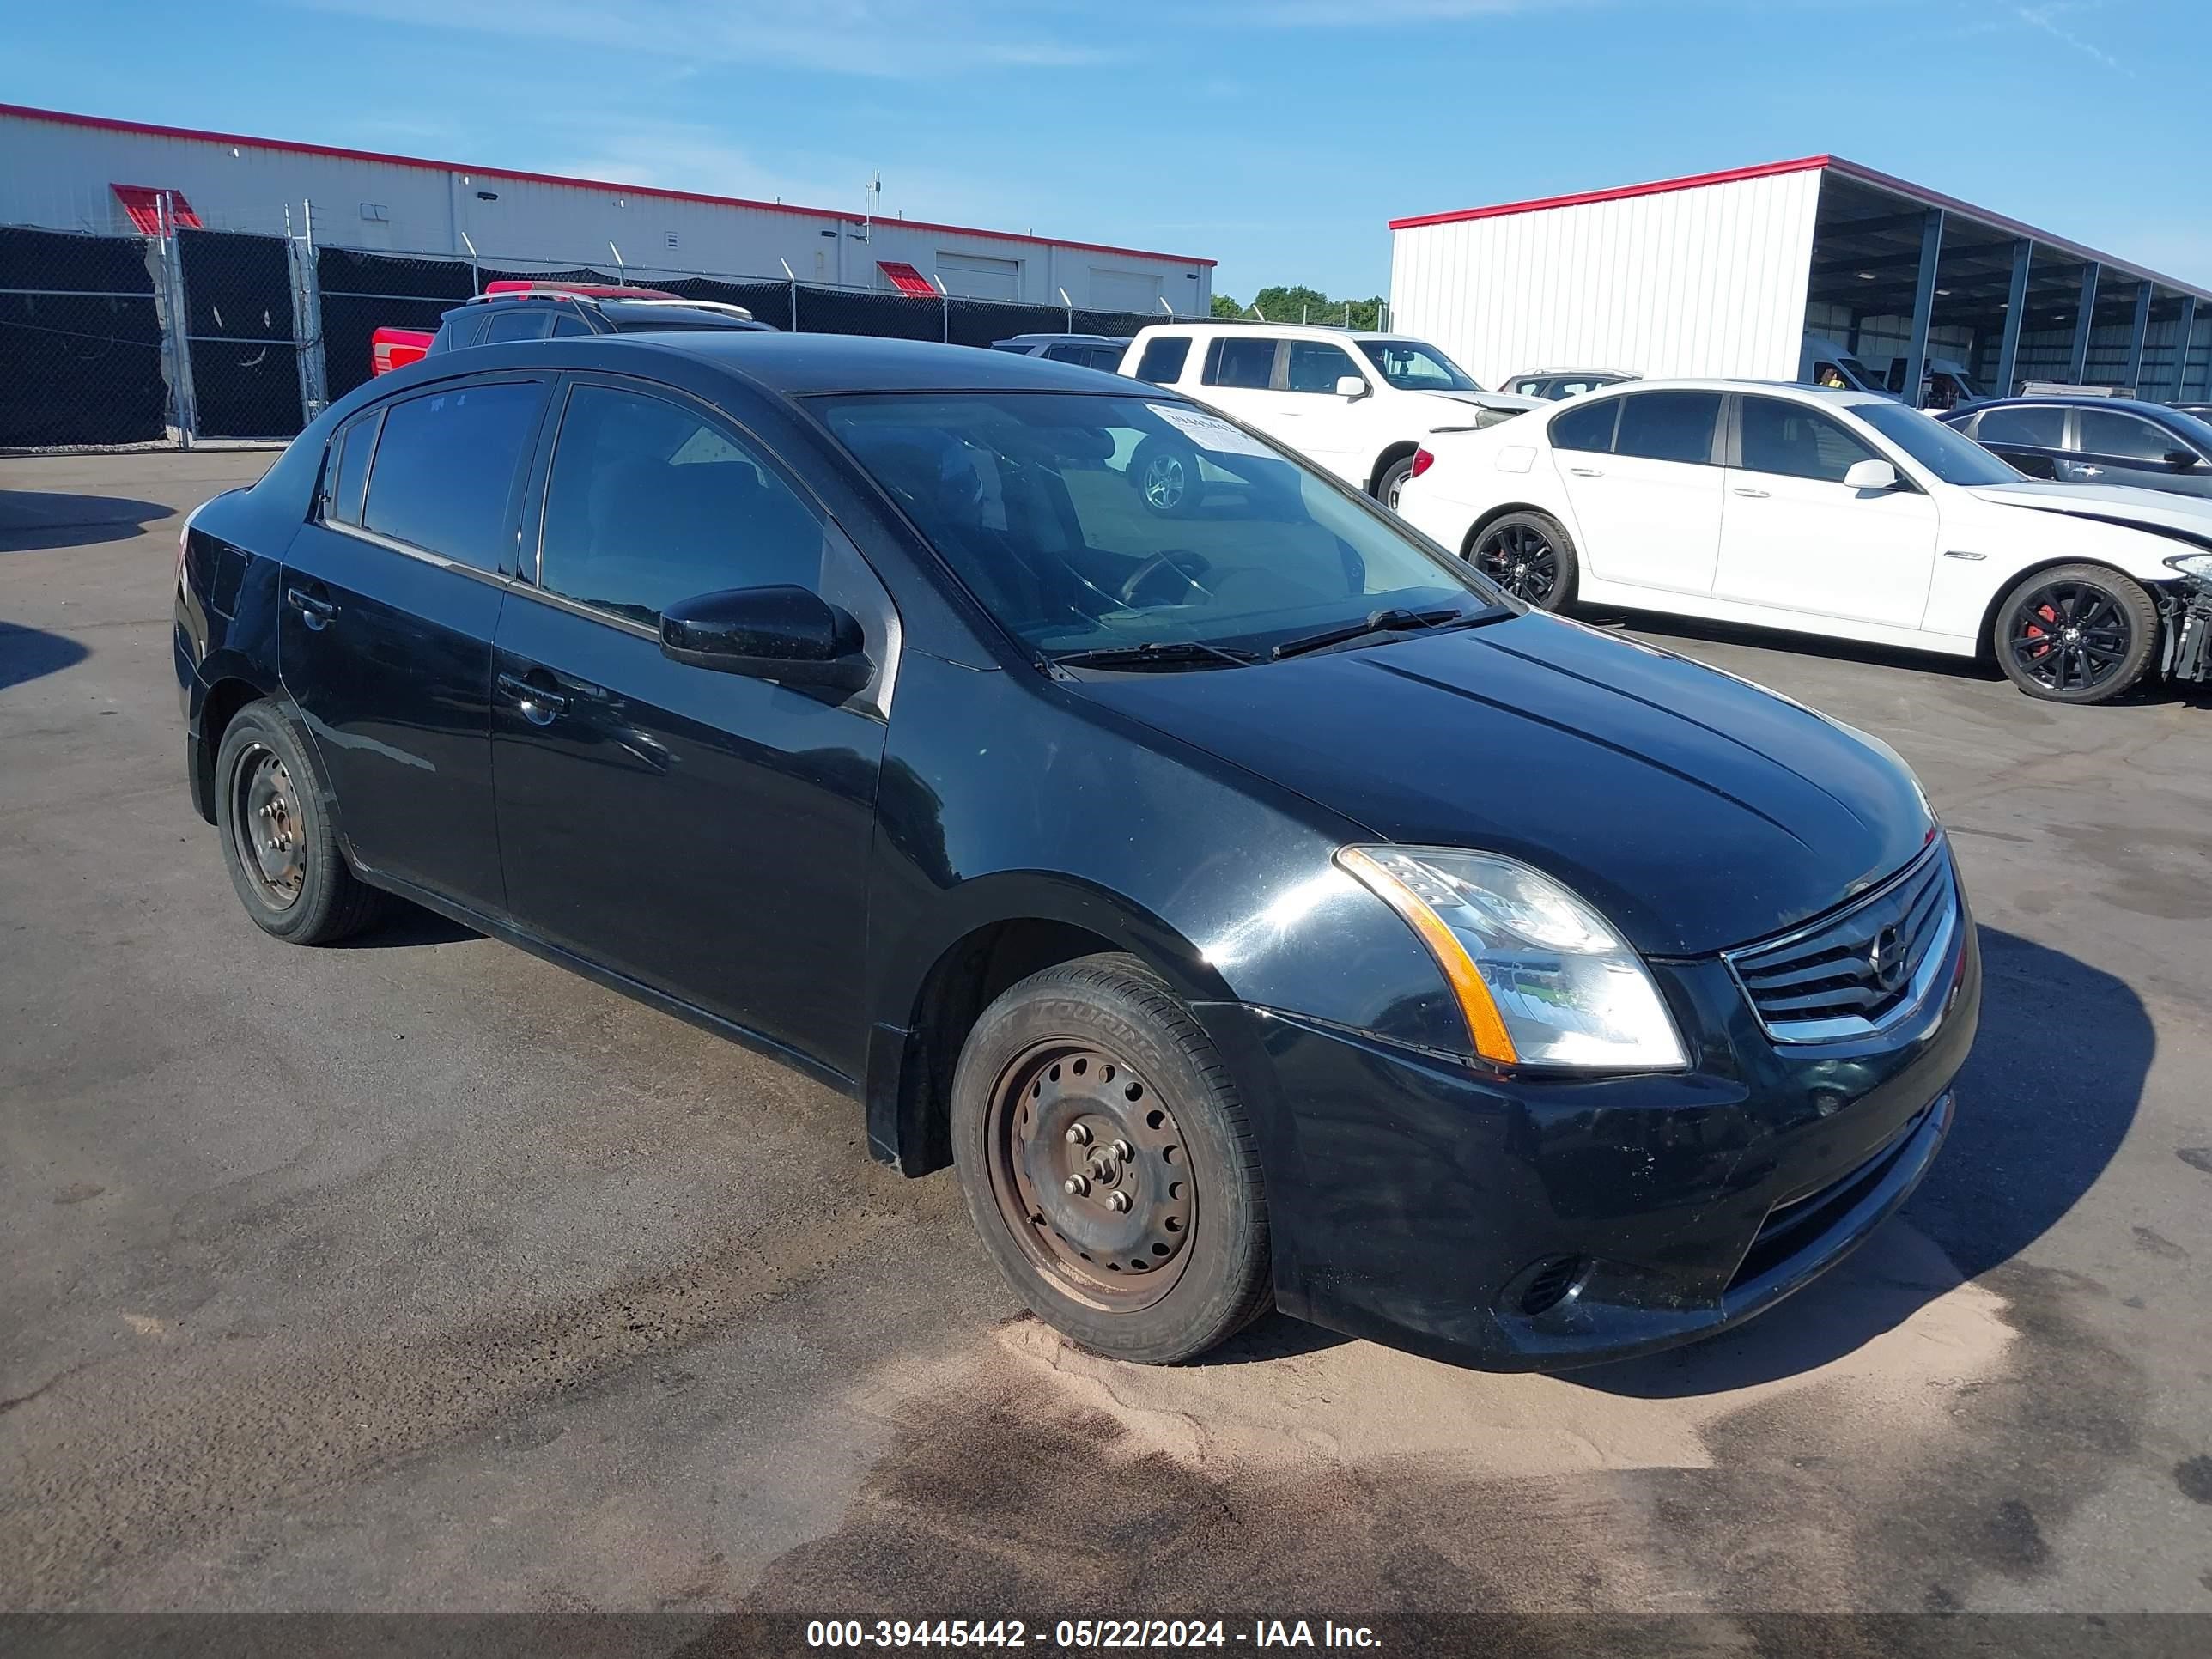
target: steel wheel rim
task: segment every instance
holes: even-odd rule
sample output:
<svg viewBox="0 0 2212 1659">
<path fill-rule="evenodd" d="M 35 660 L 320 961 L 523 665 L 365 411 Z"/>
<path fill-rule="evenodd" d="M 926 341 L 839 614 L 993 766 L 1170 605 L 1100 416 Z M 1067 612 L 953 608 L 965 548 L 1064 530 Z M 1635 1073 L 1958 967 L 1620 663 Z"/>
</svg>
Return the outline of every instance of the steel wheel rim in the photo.
<svg viewBox="0 0 2212 1659">
<path fill-rule="evenodd" d="M 1404 485 L 1410 473 L 1399 472 L 1390 479 L 1385 493 L 1385 506 L 1393 512 L 1397 509 Z"/>
<path fill-rule="evenodd" d="M 2112 592 L 2094 582 L 2071 580 L 2045 584 L 2014 607 L 2007 629 L 2007 647 L 2017 669 L 2037 684 L 2058 693 L 2092 690 L 2109 683 L 2119 672 L 2133 644 L 2134 622 Z"/>
<path fill-rule="evenodd" d="M 1166 1102 L 1137 1068 L 1095 1043 L 1054 1039 L 1032 1046 L 1008 1063 L 994 1086 L 985 1121 L 991 1188 L 1006 1229 L 1034 1266 L 1070 1297 L 1103 1312 L 1132 1312 L 1157 1304 L 1174 1288 L 1188 1264 L 1198 1206 L 1187 1147 Z"/>
<path fill-rule="evenodd" d="M 297 902 L 304 889 L 306 872 L 304 832 L 295 787 L 283 759 L 264 744 L 254 743 L 244 751 L 233 774 L 232 817 L 233 837 L 239 858 L 262 901 L 275 909 L 284 909 Z"/>
<path fill-rule="evenodd" d="M 1188 483 L 1184 464 L 1179 457 L 1168 454 L 1155 457 L 1147 464 L 1141 485 L 1146 500 L 1157 510 L 1170 511 L 1179 506 L 1187 491 Z"/>
<path fill-rule="evenodd" d="M 1504 591 L 1531 604 L 1542 606 L 1556 592 L 1559 576 L 1557 552 L 1544 533 L 1528 525 L 1508 525 L 1492 529 L 1479 543 L 1474 557 L 1478 568 Z"/>
</svg>

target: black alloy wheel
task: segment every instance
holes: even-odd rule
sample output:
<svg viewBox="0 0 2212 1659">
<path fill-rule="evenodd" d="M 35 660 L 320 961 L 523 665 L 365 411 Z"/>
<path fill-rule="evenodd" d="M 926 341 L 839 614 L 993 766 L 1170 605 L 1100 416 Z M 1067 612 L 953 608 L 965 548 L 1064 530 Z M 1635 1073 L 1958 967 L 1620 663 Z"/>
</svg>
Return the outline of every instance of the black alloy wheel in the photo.
<svg viewBox="0 0 2212 1659">
<path fill-rule="evenodd" d="M 1531 514 L 1514 514 L 1490 526 L 1478 540 L 1472 556 L 1477 568 L 1503 590 L 1539 609 L 1555 610 L 1565 599 L 1564 589 L 1567 566 L 1562 538 L 1553 526 Z"/>
<path fill-rule="evenodd" d="M 2097 567 L 2068 566 L 2035 574 L 2016 586 L 2000 609 L 1992 641 L 2001 669 L 2024 691 L 2046 700 L 2088 705 L 2108 701 L 2130 690 L 2148 672 L 2158 635 L 2156 605 L 2141 586 L 2120 574 Z"/>
</svg>

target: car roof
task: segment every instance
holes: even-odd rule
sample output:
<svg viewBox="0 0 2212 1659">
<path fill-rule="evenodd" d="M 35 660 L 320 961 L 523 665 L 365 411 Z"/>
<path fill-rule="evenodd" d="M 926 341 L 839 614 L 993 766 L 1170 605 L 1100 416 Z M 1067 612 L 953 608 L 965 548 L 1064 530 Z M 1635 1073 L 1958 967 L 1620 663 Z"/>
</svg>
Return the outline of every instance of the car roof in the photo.
<svg viewBox="0 0 2212 1659">
<path fill-rule="evenodd" d="M 1073 343 L 1125 346 L 1127 340 L 1093 333 L 1031 332 L 1014 335 L 994 343 L 994 348 L 1018 343 Z"/>
<path fill-rule="evenodd" d="M 751 316 L 737 314 L 744 308 L 690 305 L 665 301 L 605 301 L 598 306 L 599 313 L 623 328 L 647 328 L 678 322 L 690 326 L 716 326 L 746 331 L 769 327 Z"/>
<path fill-rule="evenodd" d="M 1874 405 L 1902 406 L 1896 398 L 1854 389 L 1820 387 L 1796 381 L 1747 378 L 1638 378 L 1593 391 L 1588 397 L 1636 395 L 1652 391 L 1691 390 L 1721 392 L 1748 391 L 1790 397 L 1844 407 Z"/>
<path fill-rule="evenodd" d="M 551 343 L 618 351 L 629 347 L 679 352 L 738 373 L 769 391 L 796 396 L 834 392 L 989 391 L 1137 392 L 1156 401 L 1185 401 L 1177 393 L 1082 366 L 1019 354 L 930 342 L 870 337 L 732 330 L 655 332 L 648 331 Z"/>
<path fill-rule="evenodd" d="M 1565 377 L 1581 375 L 1604 375 L 1623 380 L 1640 379 L 1634 372 L 1596 367 L 1540 367 L 1516 372 L 1504 378 L 1508 380 L 1540 377 Z"/>
<path fill-rule="evenodd" d="M 1396 342 L 1424 345 L 1431 343 L 1423 337 L 1391 331 L 1352 330 L 1315 324 L 1261 322 L 1256 320 L 1221 322 L 1182 321 L 1147 325 L 1138 337 L 1157 332 L 1164 334 L 1214 335 L 1231 337 L 1262 333 L 1336 342 Z"/>
<path fill-rule="evenodd" d="M 2115 409 L 2150 416 L 2175 412 L 2172 407 L 2146 400 L 2073 394 L 2057 394 L 2047 396 L 2021 396 L 1979 400 L 1971 406 L 1972 412 L 1996 407 L 2029 405 L 2061 405 L 2094 409 Z"/>
</svg>

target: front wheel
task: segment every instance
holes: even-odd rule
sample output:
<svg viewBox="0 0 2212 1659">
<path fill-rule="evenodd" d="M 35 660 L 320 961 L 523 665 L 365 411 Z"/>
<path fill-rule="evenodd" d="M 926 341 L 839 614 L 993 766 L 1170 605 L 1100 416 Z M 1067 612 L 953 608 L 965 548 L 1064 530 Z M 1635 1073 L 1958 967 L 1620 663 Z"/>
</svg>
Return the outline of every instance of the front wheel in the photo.
<svg viewBox="0 0 2212 1659">
<path fill-rule="evenodd" d="M 1204 1353 L 1256 1317 L 1271 1304 L 1267 1224 L 1256 1148 L 1237 1091 L 1211 1042 L 1163 981 L 1132 957 L 1101 954 L 1048 969 L 1011 988 L 985 1011 L 963 1046 L 954 1083 L 951 1125 L 960 1185 L 985 1245 L 1022 1300 L 1042 1320 L 1084 1346 L 1112 1358 L 1169 1364 Z"/>
<path fill-rule="evenodd" d="M 1507 514 L 1485 527 L 1474 542 L 1468 556 L 1479 570 L 1500 588 L 1540 610 L 1561 611 L 1573 598 L 1579 570 L 1575 550 L 1563 526 L 1546 514 L 1533 512 Z"/>
<path fill-rule="evenodd" d="M 2156 602 L 2139 583 L 2117 571 L 2097 565 L 2073 564 L 2033 573 L 2014 587 L 2000 604 L 1993 626 L 1991 643 L 2000 668 L 2021 690 L 2040 699 L 2082 705 L 2100 703 L 2119 696 L 2135 686 L 2150 668 L 2160 635 Z"/>
</svg>

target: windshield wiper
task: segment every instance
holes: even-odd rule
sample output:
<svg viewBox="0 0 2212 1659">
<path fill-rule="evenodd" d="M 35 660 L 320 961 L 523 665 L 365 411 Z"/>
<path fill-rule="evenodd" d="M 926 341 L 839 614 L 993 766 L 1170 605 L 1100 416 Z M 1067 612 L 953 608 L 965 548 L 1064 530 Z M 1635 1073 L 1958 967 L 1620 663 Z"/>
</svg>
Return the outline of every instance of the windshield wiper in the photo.
<svg viewBox="0 0 2212 1659">
<path fill-rule="evenodd" d="M 1105 668 L 1129 667 L 1140 668 L 1215 665 L 1247 665 L 1258 660 L 1257 653 L 1238 648 L 1220 647 L 1194 640 L 1146 642 L 1136 646 L 1092 648 L 1052 654 L 1048 659 L 1054 667 L 1069 665 Z"/>
<path fill-rule="evenodd" d="M 1506 606 L 1492 605 L 1469 611 L 1455 606 L 1418 611 L 1402 608 L 1386 608 L 1371 612 L 1364 621 L 1285 641 L 1273 647 L 1270 659 L 1277 660 L 1369 637 L 1418 629 L 1432 629 L 1474 626 L 1514 615 Z"/>
</svg>

